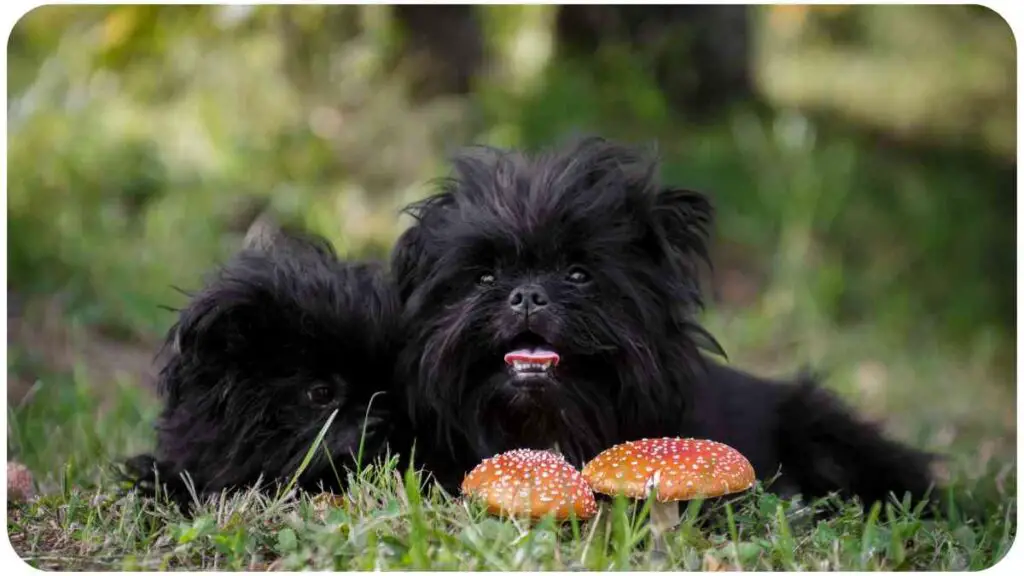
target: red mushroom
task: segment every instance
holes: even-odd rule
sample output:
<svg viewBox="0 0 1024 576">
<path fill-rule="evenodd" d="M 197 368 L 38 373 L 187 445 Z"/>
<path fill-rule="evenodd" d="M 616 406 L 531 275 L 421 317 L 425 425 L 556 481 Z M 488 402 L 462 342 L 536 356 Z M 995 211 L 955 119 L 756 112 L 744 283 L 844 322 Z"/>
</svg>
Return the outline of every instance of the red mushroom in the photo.
<svg viewBox="0 0 1024 576">
<path fill-rule="evenodd" d="M 679 523 L 678 501 L 715 497 L 750 489 L 755 483 L 754 469 L 743 455 L 728 445 L 708 440 L 673 438 L 658 438 L 627 442 L 603 451 L 583 468 L 583 475 L 596 492 L 611 495 L 621 494 L 636 499 L 646 498 L 653 491 L 655 496 L 651 503 L 651 528 L 658 534 Z"/>
<path fill-rule="evenodd" d="M 556 520 L 565 520 L 573 515 L 582 520 L 592 517 L 597 509 L 593 492 L 580 473 L 560 455 L 549 451 L 525 449 L 516 449 L 484 460 L 465 477 L 461 488 L 465 495 L 485 501 L 489 513 L 499 515 L 522 516 L 539 518 L 552 513 Z"/>
</svg>

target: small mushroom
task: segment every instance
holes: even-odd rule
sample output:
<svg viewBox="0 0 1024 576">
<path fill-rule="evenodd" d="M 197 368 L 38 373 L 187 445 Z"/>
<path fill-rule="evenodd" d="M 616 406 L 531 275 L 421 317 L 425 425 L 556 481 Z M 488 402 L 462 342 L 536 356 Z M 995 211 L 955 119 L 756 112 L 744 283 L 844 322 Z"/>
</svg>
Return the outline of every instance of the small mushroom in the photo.
<svg viewBox="0 0 1024 576">
<path fill-rule="evenodd" d="M 491 514 L 540 518 L 551 513 L 558 521 L 564 521 L 573 515 L 582 520 L 588 519 L 596 513 L 597 507 L 593 491 L 577 470 L 560 455 L 549 451 L 526 449 L 515 449 L 484 460 L 465 477 L 461 486 L 463 494 L 484 501 Z"/>
<path fill-rule="evenodd" d="M 9 500 L 13 502 L 31 500 L 35 495 L 35 490 L 31 471 L 24 465 L 18 462 L 12 461 L 8 461 L 7 466 L 7 474 L 8 496 Z"/>
<path fill-rule="evenodd" d="M 679 524 L 678 502 L 720 496 L 749 489 L 755 484 L 755 474 L 752 466 L 743 455 L 728 445 L 708 440 L 673 438 L 660 438 L 633 441 L 620 444 L 606 450 L 587 463 L 582 472 L 583 476 L 596 492 L 608 495 L 622 494 L 633 499 L 647 498 L 653 490 L 655 497 L 651 503 L 651 524 L 653 532 L 658 535 Z"/>
</svg>

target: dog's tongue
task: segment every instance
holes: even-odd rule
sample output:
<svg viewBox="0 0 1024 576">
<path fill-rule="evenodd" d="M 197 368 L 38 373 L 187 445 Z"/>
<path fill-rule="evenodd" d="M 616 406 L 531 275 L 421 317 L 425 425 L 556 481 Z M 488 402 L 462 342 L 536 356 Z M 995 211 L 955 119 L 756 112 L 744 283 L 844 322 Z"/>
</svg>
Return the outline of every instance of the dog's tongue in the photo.
<svg viewBox="0 0 1024 576">
<path fill-rule="evenodd" d="M 521 349 L 507 353 L 504 358 L 507 365 L 513 365 L 517 363 L 542 364 L 549 364 L 553 366 L 558 364 L 560 357 L 556 352 L 544 349 Z"/>
</svg>

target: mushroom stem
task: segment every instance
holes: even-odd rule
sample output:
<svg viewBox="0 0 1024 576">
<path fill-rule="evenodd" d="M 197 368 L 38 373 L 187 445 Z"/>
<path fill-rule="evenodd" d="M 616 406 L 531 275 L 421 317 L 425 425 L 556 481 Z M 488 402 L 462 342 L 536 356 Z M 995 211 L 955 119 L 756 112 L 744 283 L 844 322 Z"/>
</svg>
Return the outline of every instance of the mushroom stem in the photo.
<svg viewBox="0 0 1024 576">
<path fill-rule="evenodd" d="M 661 502 L 653 499 L 650 511 L 650 518 L 653 531 L 657 534 L 661 534 L 675 527 L 680 521 L 680 517 L 678 509 L 678 502 L 673 501 L 667 502 Z"/>
<path fill-rule="evenodd" d="M 653 547 L 654 551 L 665 553 L 667 552 L 667 544 L 665 540 L 665 534 L 680 523 L 680 518 L 678 508 L 678 502 L 673 501 L 665 502 L 661 502 L 656 499 L 651 499 L 650 522 L 653 539 Z"/>
</svg>

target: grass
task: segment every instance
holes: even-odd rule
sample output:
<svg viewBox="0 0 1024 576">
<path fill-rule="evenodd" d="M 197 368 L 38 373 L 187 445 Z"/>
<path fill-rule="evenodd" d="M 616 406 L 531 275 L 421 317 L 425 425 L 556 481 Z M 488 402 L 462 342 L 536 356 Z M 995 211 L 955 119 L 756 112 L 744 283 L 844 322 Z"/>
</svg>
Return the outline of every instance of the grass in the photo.
<svg viewBox="0 0 1024 576">
<path fill-rule="evenodd" d="M 545 519 L 533 526 L 487 516 L 479 507 L 421 487 L 417 477 L 386 464 L 366 468 L 354 481 L 354 488 L 340 498 L 289 494 L 282 502 L 253 493 L 212 500 L 190 519 L 169 508 L 131 496 L 116 498 L 101 489 L 48 496 L 11 514 L 10 535 L 20 555 L 38 568 L 138 570 L 258 570 L 273 568 L 288 570 L 584 570 L 663 569 L 828 570 L 981 569 L 1009 550 L 1013 535 L 1006 520 L 1009 510 L 994 514 L 982 523 L 924 521 L 899 503 L 874 508 L 866 515 L 855 507 L 825 501 L 810 507 L 794 507 L 761 490 L 715 505 L 697 517 L 687 517 L 682 527 L 671 535 L 663 555 L 649 553 L 651 538 L 638 505 L 619 500 L 604 503 L 598 516 L 588 523 L 559 526 Z M 810 521 L 815 508 L 839 507 L 835 518 L 817 523 Z"/>
<path fill-rule="evenodd" d="M 41 497 L 8 507 L 8 532 L 17 553 L 35 568 L 71 570 L 263 570 L 267 569 L 378 570 L 434 569 L 457 570 L 975 570 L 992 566 L 1012 546 L 1016 529 L 1015 465 L 1011 465 L 1012 435 L 985 412 L 1006 399 L 985 396 L 984 385 L 928 406 L 900 391 L 930 385 L 948 397 L 963 373 L 932 353 L 916 363 L 880 358 L 904 384 L 883 389 L 889 412 L 903 414 L 895 433 L 935 449 L 943 435 L 928 424 L 936 411 L 958 432 L 945 435 L 951 488 L 940 518 L 925 518 L 911 502 L 894 502 L 868 510 L 832 499 L 809 503 L 782 501 L 760 486 L 745 494 L 712 502 L 697 514 L 689 509 L 663 551 L 653 552 L 643 505 L 621 500 L 603 502 L 599 515 L 588 523 L 556 525 L 548 519 L 532 525 L 488 516 L 478 505 L 448 495 L 386 458 L 351 473 L 352 488 L 343 496 L 247 493 L 210 498 L 189 518 L 167 504 L 122 493 L 109 463 L 150 446 L 156 403 L 148 392 L 128 381 L 90 382 L 84 370 L 49 372 L 13 348 L 8 373 L 36 375 L 29 398 L 8 410 L 8 453 L 34 470 Z M 766 343 L 779 340 L 761 314 L 717 314 L 710 315 L 706 323 L 720 333 L 734 355 L 773 371 L 772 363 L 757 359 L 776 355 Z M 851 398 L 864 396 L 856 391 L 858 358 L 871 355 L 872 346 L 864 334 L 836 332 L 827 341 L 821 359 L 833 369 L 835 387 Z M 978 445 L 996 438 L 995 455 L 979 461 Z M 957 413 L 949 408 L 971 397 L 976 409 Z M 815 511 L 832 510 L 827 520 L 816 520 Z"/>
</svg>

